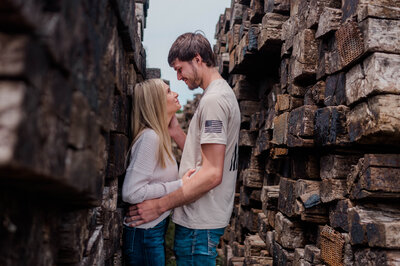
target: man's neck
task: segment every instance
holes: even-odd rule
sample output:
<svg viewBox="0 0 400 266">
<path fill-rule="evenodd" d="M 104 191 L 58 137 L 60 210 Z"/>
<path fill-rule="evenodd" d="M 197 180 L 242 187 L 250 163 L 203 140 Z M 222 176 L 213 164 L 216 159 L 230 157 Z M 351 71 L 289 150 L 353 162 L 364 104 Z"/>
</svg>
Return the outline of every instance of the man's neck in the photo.
<svg viewBox="0 0 400 266">
<path fill-rule="evenodd" d="M 219 73 L 216 69 L 215 67 L 206 67 L 204 70 L 203 75 L 202 82 L 200 85 L 200 86 L 204 91 L 209 85 L 209 84 L 215 80 L 220 79 L 222 79 L 221 75 Z"/>
</svg>

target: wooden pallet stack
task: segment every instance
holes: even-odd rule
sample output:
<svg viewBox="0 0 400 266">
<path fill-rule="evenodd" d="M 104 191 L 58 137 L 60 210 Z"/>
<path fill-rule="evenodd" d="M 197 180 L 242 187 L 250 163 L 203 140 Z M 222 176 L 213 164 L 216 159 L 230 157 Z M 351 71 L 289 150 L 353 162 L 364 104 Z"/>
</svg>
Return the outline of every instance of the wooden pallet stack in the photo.
<svg viewBox="0 0 400 266">
<path fill-rule="evenodd" d="M 0 265 L 121 265 L 120 241 L 122 228 L 122 209 L 117 206 L 119 179 L 124 174 L 124 159 L 131 140 L 130 129 L 131 98 L 133 86 L 145 78 L 145 52 L 142 46 L 142 32 L 149 2 L 145 0 L 79 1 L 1 0 L 0 5 L 0 216 Z"/>
<path fill-rule="evenodd" d="M 398 265 L 400 261 L 400 206 L 399 201 L 400 147 L 400 5 L 398 1 L 352 0 L 232 0 L 231 6 L 220 17 L 217 23 L 215 37 L 217 42 L 214 47 L 220 72 L 231 85 L 237 97 L 241 110 L 240 152 L 237 198 L 231 220 L 222 241 L 226 265 L 361 265 L 367 262 L 371 265 Z"/>
</svg>

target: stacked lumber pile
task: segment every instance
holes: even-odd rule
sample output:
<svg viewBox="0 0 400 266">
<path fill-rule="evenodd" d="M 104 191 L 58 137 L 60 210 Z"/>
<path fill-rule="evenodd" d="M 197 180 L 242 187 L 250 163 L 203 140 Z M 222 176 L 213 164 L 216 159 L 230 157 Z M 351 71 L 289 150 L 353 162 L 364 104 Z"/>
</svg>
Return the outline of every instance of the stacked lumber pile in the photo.
<svg viewBox="0 0 400 266">
<path fill-rule="evenodd" d="M 400 2 L 393 0 L 382 1 L 366 0 L 232 0 L 231 6 L 219 18 L 216 27 L 214 50 L 218 59 L 219 71 L 232 87 L 237 97 L 241 110 L 240 155 L 237 185 L 237 198 L 231 220 L 222 241 L 226 265 L 400 265 L 400 151 Z"/>
<path fill-rule="evenodd" d="M 0 217 L 0 265 L 121 265 L 120 241 L 123 212 L 117 205 L 120 182 L 119 178 L 123 176 L 125 155 L 131 141 L 130 130 L 131 97 L 133 86 L 146 77 L 145 52 L 142 45 L 142 35 L 148 8 L 149 0 L 59 1 L 17 0 L 1 0 L 0 5 Z"/>
</svg>

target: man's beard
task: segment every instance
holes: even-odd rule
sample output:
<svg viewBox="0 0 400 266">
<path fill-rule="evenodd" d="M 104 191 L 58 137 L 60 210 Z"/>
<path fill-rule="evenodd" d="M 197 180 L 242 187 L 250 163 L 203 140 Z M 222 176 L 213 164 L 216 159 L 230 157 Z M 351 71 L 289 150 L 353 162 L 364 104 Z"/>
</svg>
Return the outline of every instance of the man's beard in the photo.
<svg viewBox="0 0 400 266">
<path fill-rule="evenodd" d="M 199 79 L 197 70 L 195 69 L 193 65 L 191 65 L 192 70 L 193 74 L 193 81 L 192 83 L 189 79 L 187 85 L 190 90 L 194 90 L 198 88 L 200 85 L 200 81 L 198 85 L 197 83 L 195 82 Z"/>
</svg>

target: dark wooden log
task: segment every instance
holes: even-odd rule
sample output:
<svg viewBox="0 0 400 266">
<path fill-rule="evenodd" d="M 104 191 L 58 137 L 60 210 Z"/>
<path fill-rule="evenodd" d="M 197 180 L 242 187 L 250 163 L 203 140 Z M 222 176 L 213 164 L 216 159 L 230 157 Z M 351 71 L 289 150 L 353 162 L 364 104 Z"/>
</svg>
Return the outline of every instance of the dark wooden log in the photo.
<svg viewBox="0 0 400 266">
<path fill-rule="evenodd" d="M 279 67 L 280 78 L 280 82 L 281 88 L 285 88 L 288 86 L 289 82 L 289 80 L 293 80 L 289 77 L 289 58 L 285 57 L 284 56 L 281 60 L 280 69 Z"/>
<path fill-rule="evenodd" d="M 261 196 L 261 190 L 257 189 L 250 189 L 243 186 L 241 186 L 240 189 L 240 203 L 244 206 L 249 206 L 252 202 L 253 201 L 261 201 L 260 194 Z"/>
<path fill-rule="evenodd" d="M 323 203 L 327 203 L 336 200 L 342 200 L 346 198 L 347 194 L 347 182 L 346 180 L 334 179 L 326 179 L 322 181 L 321 186 L 321 193 L 320 191 L 321 200 Z"/>
<path fill-rule="evenodd" d="M 329 213 L 329 217 L 330 225 L 334 228 L 339 228 L 347 232 L 349 232 L 348 212 L 349 208 L 352 208 L 353 206 L 350 200 L 346 199 L 345 200 L 341 200 L 337 201 L 337 203 L 331 207 Z"/>
<path fill-rule="evenodd" d="M 349 138 L 347 124 L 347 119 L 349 108 L 345 106 L 341 105 L 339 106 L 335 106 L 318 109 L 315 114 L 315 144 L 325 146 L 334 145 L 344 145 L 349 143 Z"/>
<path fill-rule="evenodd" d="M 340 155 L 330 154 L 321 157 L 320 162 L 320 176 L 322 180 L 327 179 L 345 179 L 350 172 L 352 165 L 357 164 L 358 160 L 361 156 L 353 155 Z"/>
<path fill-rule="evenodd" d="M 352 172 L 348 177 L 347 184 L 352 187 L 349 190 L 353 199 L 370 198 L 400 198 L 400 186 L 398 181 L 398 177 L 400 173 L 400 156 L 397 154 L 366 154 L 363 159 L 359 160 L 357 167 L 353 168 Z"/>
<path fill-rule="evenodd" d="M 308 147 L 313 146 L 314 140 L 313 141 L 314 129 L 314 115 L 317 107 L 313 105 L 306 105 L 295 109 L 291 111 L 289 116 L 288 131 L 288 136 L 287 145 L 290 147 Z"/>
<path fill-rule="evenodd" d="M 244 257 L 244 245 L 240 244 L 239 242 L 235 241 L 234 243 L 233 241 L 232 247 L 233 251 L 233 255 L 237 257 Z"/>
<path fill-rule="evenodd" d="M 267 237 L 267 232 L 272 230 L 272 228 L 269 224 L 268 219 L 265 214 L 266 213 L 259 213 L 258 216 L 258 222 L 259 226 L 258 230 L 258 234 L 263 241 L 265 242 Z"/>
<path fill-rule="evenodd" d="M 400 251 L 396 250 L 374 249 L 367 248 L 363 249 L 359 249 L 354 252 L 354 265 L 358 266 L 371 264 L 372 265 L 387 265 L 394 266 L 399 264 L 400 262 Z"/>
<path fill-rule="evenodd" d="M 265 13 L 264 8 L 264 0 L 251 0 L 250 3 L 250 10 L 251 8 L 250 15 L 250 21 L 252 24 L 261 23 L 261 21 Z"/>
<path fill-rule="evenodd" d="M 352 104 L 370 95 L 379 94 L 400 94 L 400 55 L 395 55 L 380 53 L 374 53 L 360 64 L 353 67 L 346 75 L 346 84 L 345 88 L 346 96 L 346 101 L 348 105 Z"/>
<path fill-rule="evenodd" d="M 261 196 L 262 208 L 265 214 L 267 212 L 267 208 L 269 210 L 276 210 L 278 202 L 279 194 L 279 186 L 275 185 L 277 186 L 263 186 L 261 192 Z"/>
<path fill-rule="evenodd" d="M 266 13 L 262 19 L 262 25 L 260 33 L 258 40 L 258 50 L 265 53 L 269 52 L 272 53 L 278 51 L 280 51 L 282 43 L 281 37 L 282 33 L 282 25 L 289 17 L 274 13 Z"/>
<path fill-rule="evenodd" d="M 398 1 L 394 0 L 385 1 L 383 4 L 379 1 L 371 0 L 360 0 L 360 1 L 357 7 L 357 17 L 358 21 L 362 21 L 368 17 L 384 19 L 400 19 L 400 9 L 399 11 L 400 6 Z"/>
<path fill-rule="evenodd" d="M 245 262 L 244 260 L 245 265 L 259 265 L 272 266 L 273 264 L 273 258 L 268 256 L 264 254 L 261 256 L 257 256 L 245 257 Z"/>
<path fill-rule="evenodd" d="M 319 22 L 322 18 L 324 15 L 324 10 L 327 8 L 340 8 L 341 6 L 341 2 L 336 0 L 310 0 L 309 7 L 309 11 L 307 15 L 308 15 L 306 19 L 306 27 L 309 28 L 317 28 L 318 25 L 319 27 Z"/>
<path fill-rule="evenodd" d="M 350 111 L 347 118 L 348 129 L 351 142 L 356 142 L 365 144 L 370 143 L 379 143 L 385 145 L 397 145 L 399 144 L 398 140 L 400 136 L 400 112 L 393 112 L 393 110 L 399 110 L 400 106 L 400 95 L 394 95 L 388 94 L 386 95 L 379 95 L 368 99 L 368 101 L 360 104 Z M 365 116 L 366 112 L 370 115 Z"/>
<path fill-rule="evenodd" d="M 319 159 L 316 155 L 312 154 L 300 153 L 292 153 L 290 161 L 291 171 L 291 177 L 294 179 L 319 179 L 319 174 L 320 170 L 319 165 Z"/>
<path fill-rule="evenodd" d="M 254 101 L 259 101 L 257 88 L 244 76 L 240 74 L 240 77 L 233 88 L 233 90 L 235 93 L 236 97 L 239 101 L 243 100 Z"/>
<path fill-rule="evenodd" d="M 256 235 L 251 235 L 247 236 L 244 242 L 244 246 L 245 250 L 244 253 L 245 257 L 256 256 L 260 256 L 262 251 L 265 250 L 265 244 L 258 234 L 254 234 Z"/>
<path fill-rule="evenodd" d="M 240 129 L 239 140 L 239 147 L 251 147 L 255 146 L 257 137 L 256 132 L 252 132 L 248 130 L 242 129 L 241 131 Z"/>
<path fill-rule="evenodd" d="M 296 185 L 296 181 L 285 178 L 281 178 L 280 181 L 279 193 L 278 204 L 278 210 L 280 211 L 289 217 L 292 217 L 299 216 L 303 205 L 300 201 L 298 201 L 295 193 Z"/>
<path fill-rule="evenodd" d="M 276 265 L 291 265 L 293 262 L 294 256 L 294 252 L 285 249 L 279 244 L 275 241 L 273 244 L 273 255 L 274 265 L 276 262 Z"/>
<path fill-rule="evenodd" d="M 247 7 L 238 3 L 234 3 L 231 8 L 231 14 L 230 27 L 231 29 L 234 25 L 241 24 L 242 24 L 244 13 L 246 11 Z"/>
<path fill-rule="evenodd" d="M 298 22 L 299 24 L 298 19 L 295 15 L 291 15 L 288 20 L 283 23 L 282 26 L 282 40 L 285 42 L 282 44 L 281 53 L 281 58 L 285 55 L 289 55 L 292 48 L 295 35 L 298 33 L 298 26 L 299 28 Z M 291 7 L 291 14 L 293 9 Z"/>
<path fill-rule="evenodd" d="M 290 8 L 290 1 L 288 0 L 265 0 L 264 3 L 264 11 L 267 13 L 276 13 L 289 14 Z"/>
<path fill-rule="evenodd" d="M 304 104 L 307 105 L 312 105 L 323 106 L 324 101 L 325 99 L 325 95 L 326 83 L 323 81 L 318 81 L 317 83 L 312 86 L 308 87 L 304 97 Z"/>
<path fill-rule="evenodd" d="M 314 181 L 308 180 L 300 179 L 296 181 L 295 190 L 295 194 L 297 198 L 299 198 L 302 203 L 306 209 L 319 205 L 321 202 L 320 193 L 320 189 L 321 181 Z"/>
<path fill-rule="evenodd" d="M 278 212 L 275 219 L 275 231 L 276 229 L 275 237 L 275 241 L 277 242 L 284 248 L 292 249 L 304 246 L 306 239 L 305 241 L 304 231 L 300 223 L 292 221 L 285 217 L 282 213 Z"/>
<path fill-rule="evenodd" d="M 289 112 L 294 109 L 303 105 L 303 99 L 301 98 L 295 98 L 288 94 L 278 94 L 277 97 L 277 101 L 275 106 L 275 110 L 277 113 L 281 113 L 286 111 L 290 111 Z"/>
<path fill-rule="evenodd" d="M 317 246 L 313 245 L 306 245 L 304 248 L 304 259 L 309 262 L 313 265 L 317 265 L 321 263 L 322 263 L 321 255 L 321 251 Z"/>
<path fill-rule="evenodd" d="M 325 92 L 324 99 L 324 103 L 326 106 L 343 105 L 345 104 L 346 100 L 346 95 L 345 91 L 346 83 L 346 78 L 345 73 L 341 72 L 340 73 L 328 76 L 326 80 Z"/>
<path fill-rule="evenodd" d="M 318 47 L 317 43 L 315 39 L 315 30 L 305 29 L 297 34 L 294 38 L 293 43 L 293 47 L 292 56 L 289 67 L 290 75 L 294 82 L 299 84 L 306 83 L 313 83 L 315 79 L 318 55 Z"/>
<path fill-rule="evenodd" d="M 246 116 L 249 117 L 256 112 L 259 111 L 260 107 L 259 102 L 257 101 L 240 101 L 239 105 L 241 114 L 242 116 Z"/>
<path fill-rule="evenodd" d="M 236 24 L 228 31 L 227 36 L 227 45 L 228 51 L 231 55 L 232 52 L 239 43 L 240 39 L 240 25 Z"/>
<path fill-rule="evenodd" d="M 240 177 L 243 181 L 243 185 L 250 188 L 256 188 L 261 189 L 263 184 L 264 175 L 263 171 L 262 171 L 258 169 L 254 169 L 248 168 L 250 169 L 245 169 L 240 172 Z"/>
<path fill-rule="evenodd" d="M 398 237 L 398 233 L 400 229 L 400 212 L 397 207 L 393 207 L 381 205 L 367 205 L 363 206 L 359 205 L 348 210 L 349 219 L 349 229 L 352 245 L 361 244 L 366 244 L 371 247 L 379 247 L 393 249 L 398 249 L 400 246 L 400 240 Z"/>
<path fill-rule="evenodd" d="M 322 14 L 319 19 L 318 26 L 318 28 L 315 35 L 316 38 L 322 38 L 329 33 L 336 30 L 340 27 L 342 12 L 340 9 L 334 8 L 325 7 L 322 12 Z"/>
</svg>

